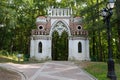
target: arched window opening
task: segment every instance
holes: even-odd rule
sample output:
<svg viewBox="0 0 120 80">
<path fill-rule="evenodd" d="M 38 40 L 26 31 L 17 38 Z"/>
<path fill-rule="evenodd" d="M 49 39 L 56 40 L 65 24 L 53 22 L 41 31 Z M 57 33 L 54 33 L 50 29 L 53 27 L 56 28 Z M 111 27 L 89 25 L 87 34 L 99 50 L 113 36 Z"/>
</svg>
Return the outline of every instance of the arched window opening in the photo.
<svg viewBox="0 0 120 80">
<path fill-rule="evenodd" d="M 38 47 L 38 52 L 41 53 L 42 53 L 42 43 L 40 41 Z"/>
<path fill-rule="evenodd" d="M 81 53 L 82 51 L 82 45 L 80 41 L 78 44 L 78 53 Z"/>
</svg>

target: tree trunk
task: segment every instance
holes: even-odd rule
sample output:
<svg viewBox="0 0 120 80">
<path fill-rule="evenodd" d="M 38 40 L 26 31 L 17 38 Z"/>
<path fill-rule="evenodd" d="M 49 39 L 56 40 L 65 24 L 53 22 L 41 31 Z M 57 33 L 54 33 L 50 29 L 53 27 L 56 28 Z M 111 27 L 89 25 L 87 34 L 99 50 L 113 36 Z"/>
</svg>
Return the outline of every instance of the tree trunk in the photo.
<svg viewBox="0 0 120 80">
<path fill-rule="evenodd" d="M 92 46 L 93 56 L 92 54 L 93 61 L 96 61 L 96 47 L 95 49 L 96 45 L 96 36 L 95 38 L 96 32 L 94 28 L 92 31 Z M 93 27 L 95 27 L 95 20 L 94 16 L 95 10 L 96 9 L 92 8 L 91 9 L 92 22 Z M 94 4 L 93 0 L 91 0 L 91 4 Z"/>
</svg>

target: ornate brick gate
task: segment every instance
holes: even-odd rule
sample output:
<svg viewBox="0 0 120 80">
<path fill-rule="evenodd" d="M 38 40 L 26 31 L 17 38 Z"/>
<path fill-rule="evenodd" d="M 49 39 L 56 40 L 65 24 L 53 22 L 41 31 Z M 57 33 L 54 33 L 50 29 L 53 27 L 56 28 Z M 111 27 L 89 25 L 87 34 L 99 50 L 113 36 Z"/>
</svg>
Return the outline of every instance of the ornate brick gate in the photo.
<svg viewBox="0 0 120 80">
<path fill-rule="evenodd" d="M 37 17 L 36 22 L 37 29 L 32 30 L 31 40 L 30 47 L 30 57 L 39 60 L 48 59 L 52 59 L 53 52 L 52 43 L 53 45 L 52 38 L 53 40 L 52 36 L 55 31 L 57 32 L 59 37 L 58 38 L 62 36 L 63 32 L 66 32 L 68 35 L 68 49 L 67 47 L 68 55 L 68 60 L 74 60 L 72 59 L 79 60 L 90 60 L 89 55 L 89 44 L 88 35 L 88 31 L 84 30 L 83 27 L 82 18 L 80 17 L 75 17 L 75 19 L 72 15 L 72 10 L 68 8 L 64 9 L 58 8 L 50 8 L 52 9 L 48 9 L 48 17 L 42 16 Z M 63 49 L 58 48 L 61 50 Z M 57 54 L 59 53 L 54 53 Z"/>
</svg>

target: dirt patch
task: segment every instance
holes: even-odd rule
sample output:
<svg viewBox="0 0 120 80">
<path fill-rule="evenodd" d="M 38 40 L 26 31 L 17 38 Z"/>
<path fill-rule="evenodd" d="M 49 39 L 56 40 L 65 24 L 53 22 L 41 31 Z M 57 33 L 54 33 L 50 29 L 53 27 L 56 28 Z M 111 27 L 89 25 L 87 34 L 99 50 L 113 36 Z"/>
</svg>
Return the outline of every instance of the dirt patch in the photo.
<svg viewBox="0 0 120 80">
<path fill-rule="evenodd" d="M 74 63 L 78 66 L 82 68 L 88 67 L 91 63 L 90 61 L 75 61 Z"/>
<path fill-rule="evenodd" d="M 17 73 L 7 70 L 3 68 L 0 68 L 0 80 L 21 80 L 21 76 Z"/>
</svg>

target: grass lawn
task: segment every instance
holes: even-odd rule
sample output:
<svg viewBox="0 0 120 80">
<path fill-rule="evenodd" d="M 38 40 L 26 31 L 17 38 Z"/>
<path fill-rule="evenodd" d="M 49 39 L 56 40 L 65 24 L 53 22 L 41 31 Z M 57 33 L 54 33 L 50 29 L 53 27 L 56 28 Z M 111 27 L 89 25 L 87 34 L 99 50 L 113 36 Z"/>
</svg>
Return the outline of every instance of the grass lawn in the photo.
<svg viewBox="0 0 120 80">
<path fill-rule="evenodd" d="M 107 63 L 103 62 L 77 62 L 77 66 L 78 65 L 80 64 L 80 68 L 81 67 L 89 73 L 96 77 L 98 80 L 111 80 L 106 77 L 107 75 Z M 115 64 L 115 72 L 117 76 L 117 80 L 120 80 L 120 64 Z"/>
</svg>

